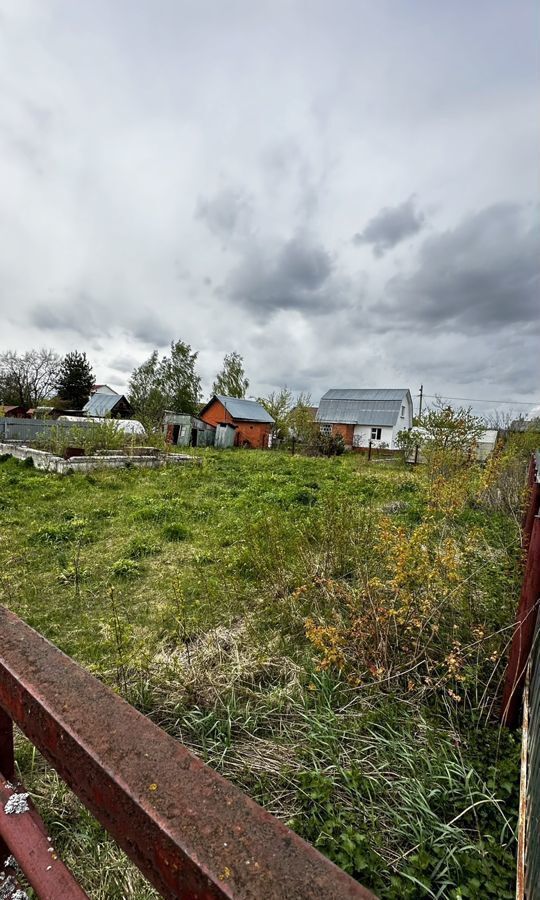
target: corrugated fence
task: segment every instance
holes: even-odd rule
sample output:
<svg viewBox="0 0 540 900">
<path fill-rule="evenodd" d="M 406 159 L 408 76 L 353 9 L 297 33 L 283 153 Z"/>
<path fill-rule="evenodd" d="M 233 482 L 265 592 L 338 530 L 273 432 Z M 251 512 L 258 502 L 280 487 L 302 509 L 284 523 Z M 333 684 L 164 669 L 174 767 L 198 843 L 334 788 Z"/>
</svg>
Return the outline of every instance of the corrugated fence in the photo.
<svg viewBox="0 0 540 900">
<path fill-rule="evenodd" d="M 2 417 L 0 420 L 0 441 L 9 441 L 30 442 L 34 441 L 39 434 L 49 432 L 53 428 L 73 429 L 75 423 L 52 420 L 34 419 L 27 419 L 7 417 Z M 83 428 L 88 427 L 93 422 L 76 422 L 76 428 Z"/>
</svg>

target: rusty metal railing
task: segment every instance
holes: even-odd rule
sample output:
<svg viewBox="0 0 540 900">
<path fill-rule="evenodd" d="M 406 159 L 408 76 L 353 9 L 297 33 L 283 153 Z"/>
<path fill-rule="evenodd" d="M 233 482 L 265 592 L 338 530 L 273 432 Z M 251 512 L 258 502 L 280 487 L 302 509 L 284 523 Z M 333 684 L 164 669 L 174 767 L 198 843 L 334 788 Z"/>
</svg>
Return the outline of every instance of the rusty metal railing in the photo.
<svg viewBox="0 0 540 900">
<path fill-rule="evenodd" d="M 536 452 L 531 460 L 529 471 L 529 496 L 522 527 L 525 566 L 516 624 L 512 640 L 504 687 L 501 717 L 503 723 L 513 728 L 522 723 L 522 745 L 518 840 L 516 872 L 516 900 L 540 900 L 540 847 L 538 839 L 540 824 L 540 617 L 538 613 L 540 605 L 540 453 Z"/>
<path fill-rule="evenodd" d="M 44 826 L 21 785 L 14 782 L 13 722 L 20 728 L 164 898 L 230 899 L 239 900 L 305 900 L 315 898 L 330 900 L 367 900 L 374 896 L 145 717 L 8 610 L 0 606 L 0 840 L 15 858 L 41 900 L 78 900 L 87 896 L 54 852 Z M 13 874 L 8 871 L 9 889 L 17 887 Z"/>
<path fill-rule="evenodd" d="M 539 622 L 537 618 L 535 635 L 527 672 L 523 703 L 522 747 L 520 798 L 518 838 L 516 893 L 517 900 L 540 900 L 540 844 L 538 839 L 540 832 L 540 633 Z"/>
<path fill-rule="evenodd" d="M 526 673 L 534 638 L 540 595 L 540 453 L 536 452 L 531 458 L 529 470 L 529 496 L 522 527 L 523 545 L 526 555 L 525 567 L 515 629 L 513 634 L 504 685 L 501 716 L 503 723 L 514 729 L 519 724 Z"/>
</svg>

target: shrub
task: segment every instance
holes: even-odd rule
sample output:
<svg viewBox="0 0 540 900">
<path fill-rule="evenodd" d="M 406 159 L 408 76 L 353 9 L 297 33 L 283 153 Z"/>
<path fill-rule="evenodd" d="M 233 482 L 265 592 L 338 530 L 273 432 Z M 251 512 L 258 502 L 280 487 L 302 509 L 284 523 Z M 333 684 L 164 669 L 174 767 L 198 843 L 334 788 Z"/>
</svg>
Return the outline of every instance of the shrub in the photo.
<svg viewBox="0 0 540 900">
<path fill-rule="evenodd" d="M 306 447 L 306 451 L 309 455 L 330 457 L 344 454 L 345 446 L 344 440 L 341 434 L 326 434 L 317 429 L 313 431 L 311 439 Z"/>
<path fill-rule="evenodd" d="M 86 424 L 74 425 L 68 428 L 59 424 L 55 425 L 49 430 L 43 432 L 37 436 L 34 443 L 40 448 L 59 456 L 64 456 L 68 447 L 79 447 L 83 449 L 86 455 L 93 455 L 100 450 L 122 450 L 129 442 L 133 443 L 134 437 L 127 436 L 123 431 L 119 430 L 114 419 L 105 419 L 100 422 L 90 422 Z"/>
</svg>

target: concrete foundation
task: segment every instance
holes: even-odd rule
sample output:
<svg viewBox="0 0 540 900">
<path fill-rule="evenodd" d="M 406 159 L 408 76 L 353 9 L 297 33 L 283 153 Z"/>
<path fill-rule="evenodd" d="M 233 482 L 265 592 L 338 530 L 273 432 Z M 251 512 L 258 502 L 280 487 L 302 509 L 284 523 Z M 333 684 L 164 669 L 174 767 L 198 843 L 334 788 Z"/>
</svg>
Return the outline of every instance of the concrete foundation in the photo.
<svg viewBox="0 0 540 900">
<path fill-rule="evenodd" d="M 115 453 L 110 455 L 82 456 L 75 456 L 66 460 L 50 453 L 27 446 L 19 444 L 0 442 L 0 454 L 8 454 L 19 460 L 32 459 L 33 463 L 36 468 L 60 474 L 90 471 L 94 469 L 118 469 L 135 466 L 149 468 L 157 468 L 167 465 L 172 465 L 201 462 L 196 458 L 188 455 L 175 453 L 167 454 L 154 450 L 151 455 L 148 448 L 140 448 L 144 451 L 140 455 Z"/>
</svg>

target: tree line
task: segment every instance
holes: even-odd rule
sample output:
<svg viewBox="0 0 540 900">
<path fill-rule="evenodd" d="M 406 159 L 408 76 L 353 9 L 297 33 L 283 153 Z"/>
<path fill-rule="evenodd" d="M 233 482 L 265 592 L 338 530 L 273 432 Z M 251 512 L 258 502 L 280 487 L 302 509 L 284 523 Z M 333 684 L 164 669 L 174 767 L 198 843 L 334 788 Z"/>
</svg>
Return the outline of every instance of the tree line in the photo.
<svg viewBox="0 0 540 900">
<path fill-rule="evenodd" d="M 75 350 L 62 357 L 52 349 L 41 348 L 20 353 L 10 350 L 0 352 L 0 405 L 22 406 L 27 409 L 45 405 L 58 406 L 67 410 L 81 410 L 89 399 L 94 380 L 93 368 L 85 353 Z M 187 343 L 179 340 L 171 342 L 168 352 L 160 356 L 155 349 L 144 362 L 133 370 L 129 380 L 127 396 L 137 418 L 141 420 L 147 429 L 159 428 L 166 411 L 197 415 L 202 406 L 202 382 L 197 370 L 198 353 Z M 314 425 L 310 394 L 300 393 L 296 398 L 286 386 L 257 399 L 275 420 L 275 433 L 277 437 L 284 436 L 292 429 L 299 438 Z M 223 363 L 212 384 L 212 393 L 239 398 L 246 398 L 250 383 L 245 371 L 243 358 L 238 352 L 233 351 L 224 355 Z"/>
<path fill-rule="evenodd" d="M 41 348 L 20 353 L 9 350 L 0 353 L 0 404 L 5 405 L 22 406 L 27 409 L 36 407 L 55 398 L 64 408 L 81 409 L 87 401 L 94 381 L 92 368 L 85 354 L 74 351 L 62 357 L 52 349 Z"/>
</svg>

